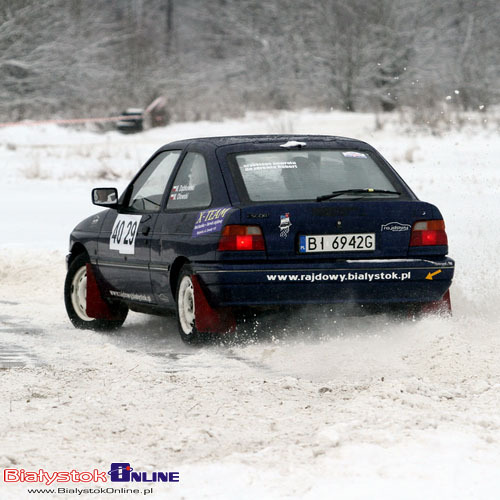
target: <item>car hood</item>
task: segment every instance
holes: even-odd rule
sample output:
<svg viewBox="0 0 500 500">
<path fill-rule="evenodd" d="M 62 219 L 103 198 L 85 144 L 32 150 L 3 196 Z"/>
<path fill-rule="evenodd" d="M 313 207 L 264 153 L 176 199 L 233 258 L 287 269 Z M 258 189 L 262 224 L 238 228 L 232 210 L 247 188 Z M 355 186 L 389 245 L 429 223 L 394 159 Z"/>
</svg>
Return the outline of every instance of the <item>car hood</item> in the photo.
<svg viewBox="0 0 500 500">
<path fill-rule="evenodd" d="M 73 229 L 72 234 L 79 233 L 99 233 L 103 222 L 109 210 L 107 209 L 90 216 L 83 220 Z"/>
</svg>

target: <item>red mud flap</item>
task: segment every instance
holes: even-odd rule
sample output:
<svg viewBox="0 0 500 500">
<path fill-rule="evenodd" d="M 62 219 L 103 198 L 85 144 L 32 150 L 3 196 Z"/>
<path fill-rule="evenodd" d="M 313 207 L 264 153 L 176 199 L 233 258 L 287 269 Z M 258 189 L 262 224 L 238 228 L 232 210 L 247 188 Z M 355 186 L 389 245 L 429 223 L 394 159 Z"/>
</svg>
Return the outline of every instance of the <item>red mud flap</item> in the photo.
<svg viewBox="0 0 500 500">
<path fill-rule="evenodd" d="M 236 327 L 236 322 L 234 317 L 230 310 L 226 308 L 214 308 L 209 304 L 203 291 L 197 276 L 193 274 L 192 279 L 195 303 L 195 325 L 198 332 L 203 333 L 230 333 L 234 331 Z"/>
<path fill-rule="evenodd" d="M 422 306 L 421 313 L 426 314 L 440 314 L 447 315 L 451 316 L 452 312 L 451 302 L 450 295 L 450 291 L 448 290 L 441 299 L 437 301 L 427 303 Z"/>
<path fill-rule="evenodd" d="M 97 319 L 114 320 L 118 319 L 112 312 L 108 303 L 103 300 L 91 264 L 87 262 L 86 266 L 87 282 L 86 305 L 86 312 L 89 317 Z"/>
</svg>

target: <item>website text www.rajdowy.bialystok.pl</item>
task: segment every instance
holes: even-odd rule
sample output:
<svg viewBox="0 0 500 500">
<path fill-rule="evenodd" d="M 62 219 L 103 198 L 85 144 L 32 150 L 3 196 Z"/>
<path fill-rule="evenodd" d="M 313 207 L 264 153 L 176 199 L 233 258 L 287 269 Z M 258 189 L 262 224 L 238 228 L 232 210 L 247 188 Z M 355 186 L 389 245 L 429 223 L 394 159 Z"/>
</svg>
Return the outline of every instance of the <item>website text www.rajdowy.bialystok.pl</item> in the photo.
<svg viewBox="0 0 500 500">
<path fill-rule="evenodd" d="M 311 272 L 307 273 L 287 274 L 281 274 L 275 273 L 266 275 L 268 281 L 299 282 L 338 282 L 342 283 L 348 281 L 369 281 L 367 282 L 387 280 L 402 281 L 411 279 L 411 272 L 394 272 L 359 272 L 337 273 L 318 272 L 318 273 Z"/>
</svg>

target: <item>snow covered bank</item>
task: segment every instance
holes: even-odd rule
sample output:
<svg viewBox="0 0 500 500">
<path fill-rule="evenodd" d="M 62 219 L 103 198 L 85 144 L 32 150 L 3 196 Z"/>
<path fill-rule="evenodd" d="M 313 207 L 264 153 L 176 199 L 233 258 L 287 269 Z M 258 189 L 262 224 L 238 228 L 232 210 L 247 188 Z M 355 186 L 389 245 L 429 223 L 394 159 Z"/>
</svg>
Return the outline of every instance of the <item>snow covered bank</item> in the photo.
<svg viewBox="0 0 500 500">
<path fill-rule="evenodd" d="M 450 254 L 458 262 L 452 293 L 454 318 L 403 323 L 384 316 L 359 318 L 318 318 L 311 312 L 282 324 L 276 330 L 230 344 L 194 349 L 184 346 L 178 338 L 174 318 L 158 319 L 132 313 L 120 332 L 107 335 L 73 330 L 63 308 L 64 256 L 70 229 L 82 218 L 96 211 L 90 203 L 90 188 L 101 183 L 124 187 L 127 176 L 161 144 L 178 137 L 237 133 L 282 132 L 291 125 L 273 116 L 230 122 L 176 125 L 134 136 L 103 135 L 49 128 L 20 137 L 11 130 L 0 131 L 0 153 L 5 179 L 0 188 L 0 211 L 3 215 L 0 242 L 0 340 L 26 353 L 26 366 L 0 370 L 3 403 L 0 408 L 0 468 L 12 467 L 30 470 L 108 469 L 112 461 L 129 461 L 138 471 L 179 470 L 181 483 L 155 486 L 156 497 L 181 498 L 496 498 L 500 482 L 497 470 L 500 459 L 500 369 L 499 270 L 495 259 L 500 240 L 496 225 L 500 204 L 500 142 L 494 132 L 478 129 L 476 134 L 451 133 L 442 137 L 397 135 L 391 126 L 374 132 L 374 116 L 292 114 L 294 132 L 324 132 L 366 138 L 390 160 L 420 198 L 437 204 L 445 216 L 450 242 Z M 98 152 L 107 147 L 109 163 L 119 173 L 115 181 L 97 176 Z M 0 482 L 1 498 L 27 498 L 26 488 Z M 49 176 L 27 176 L 24 168 L 36 159 Z M 81 155 L 81 145 L 88 146 L 89 156 Z"/>
</svg>

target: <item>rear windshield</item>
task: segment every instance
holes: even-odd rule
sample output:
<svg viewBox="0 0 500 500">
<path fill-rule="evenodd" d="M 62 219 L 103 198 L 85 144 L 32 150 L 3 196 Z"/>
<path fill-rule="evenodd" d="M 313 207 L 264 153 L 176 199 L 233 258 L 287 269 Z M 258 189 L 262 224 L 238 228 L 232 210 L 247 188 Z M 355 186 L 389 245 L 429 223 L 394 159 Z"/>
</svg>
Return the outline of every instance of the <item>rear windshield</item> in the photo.
<svg viewBox="0 0 500 500">
<path fill-rule="evenodd" d="M 383 170 L 367 152 L 352 150 L 311 150 L 307 151 L 277 151 L 244 153 L 235 155 L 236 166 L 251 201 L 308 200 L 340 190 L 372 188 L 393 191 L 399 191 Z M 398 195 L 380 195 L 391 197 Z"/>
</svg>

